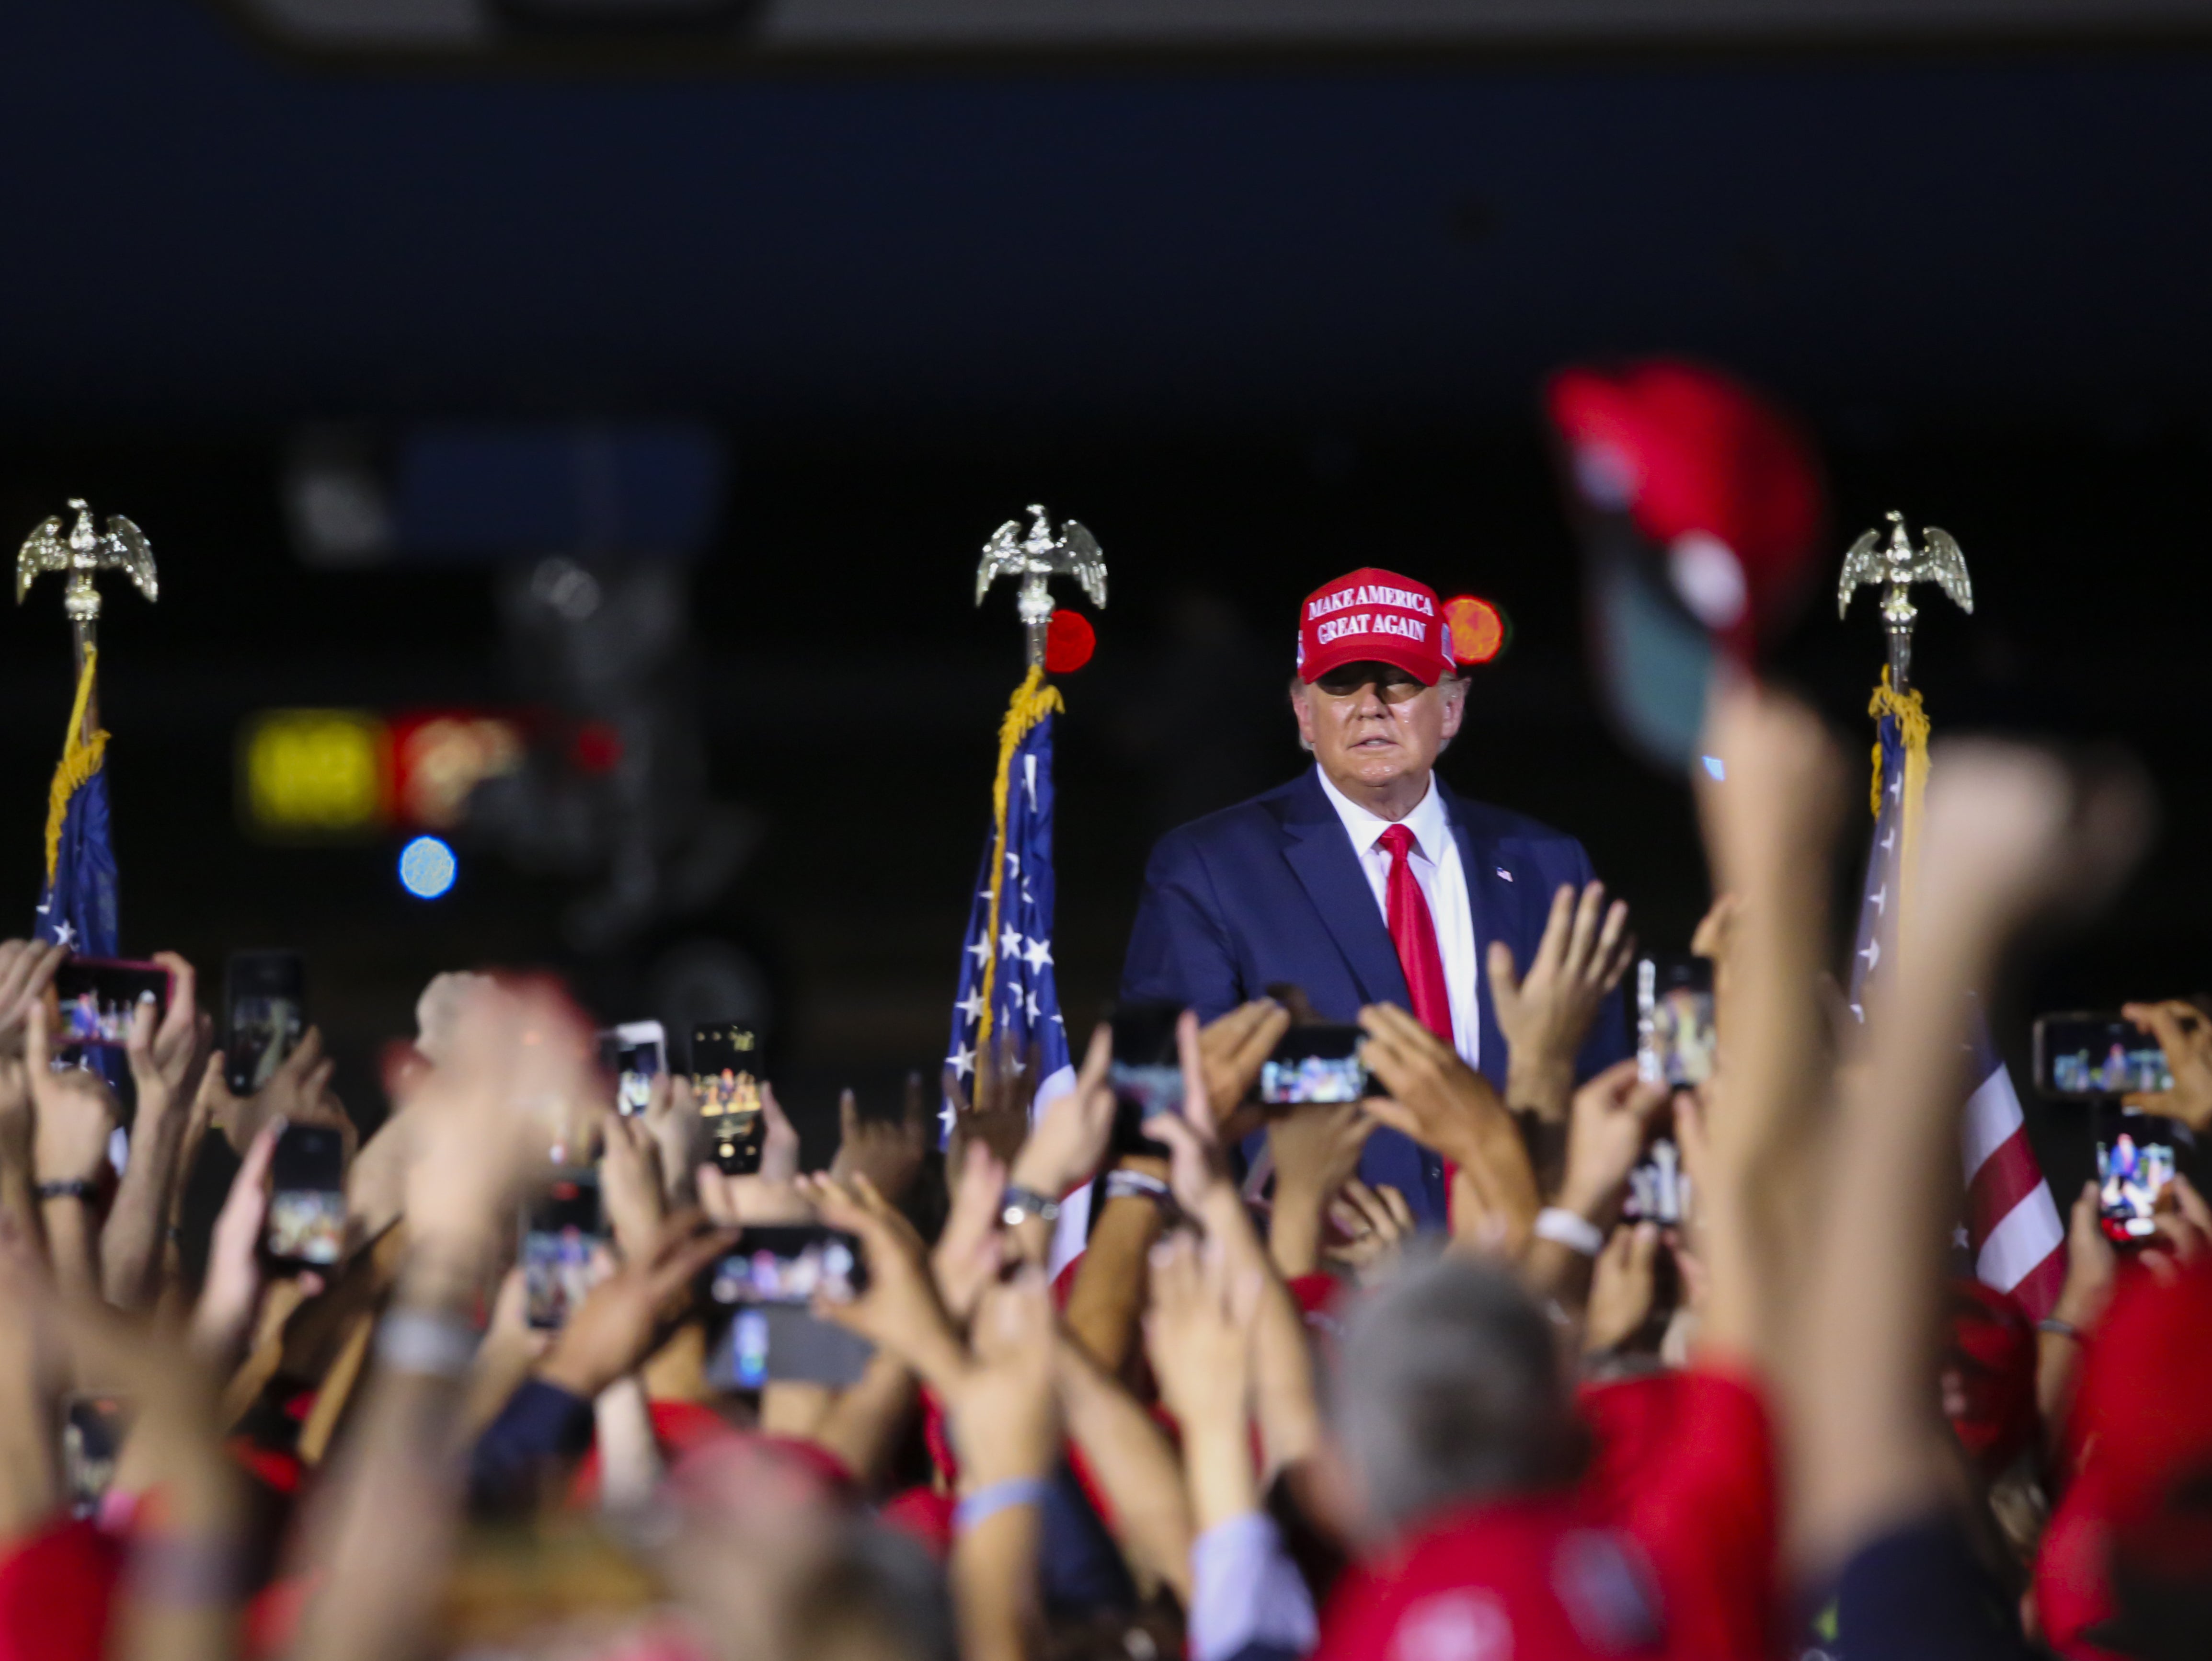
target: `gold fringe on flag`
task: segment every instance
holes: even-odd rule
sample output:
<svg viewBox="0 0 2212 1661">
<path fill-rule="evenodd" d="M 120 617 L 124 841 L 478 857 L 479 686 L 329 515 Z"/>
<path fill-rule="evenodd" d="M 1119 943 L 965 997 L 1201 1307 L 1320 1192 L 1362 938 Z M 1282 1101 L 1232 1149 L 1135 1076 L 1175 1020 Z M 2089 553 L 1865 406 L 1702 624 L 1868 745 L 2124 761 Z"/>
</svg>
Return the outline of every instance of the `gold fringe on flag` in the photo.
<svg viewBox="0 0 2212 1661">
<path fill-rule="evenodd" d="M 87 739 L 83 730 L 95 674 L 97 651 L 95 648 L 86 652 L 74 698 L 64 751 L 51 785 L 45 848 L 46 883 L 50 887 L 56 877 L 60 843 L 70 800 L 101 765 L 109 733 L 104 729 L 95 730 Z"/>
<path fill-rule="evenodd" d="M 1902 847 L 1899 853 L 1903 893 L 1899 897 L 1900 907 L 1912 891 L 1917 823 L 1929 770 L 1929 742 L 1930 726 L 1918 688 L 1899 694 L 1892 688 L 1890 671 L 1886 666 L 1869 707 L 1869 715 L 1878 720 L 1892 716 L 1898 721 L 1904 755 L 1904 777 L 1899 819 Z M 1878 818 L 1881 811 L 1883 779 L 1881 745 L 1878 736 L 1873 750 L 1874 771 L 1870 795 L 1871 812 Z"/>
<path fill-rule="evenodd" d="M 1011 766 L 1016 751 L 1027 734 L 1048 715 L 1065 709 L 1060 691 L 1045 681 L 1042 665 L 1032 665 L 1013 695 L 1001 727 L 1000 752 L 993 794 L 994 823 L 994 855 L 990 879 L 988 938 L 992 948 L 982 966 L 980 991 L 983 1001 L 975 1042 L 977 1056 L 984 1055 L 994 1025 L 992 999 L 998 958 L 998 930 L 1005 866 Z"/>
</svg>

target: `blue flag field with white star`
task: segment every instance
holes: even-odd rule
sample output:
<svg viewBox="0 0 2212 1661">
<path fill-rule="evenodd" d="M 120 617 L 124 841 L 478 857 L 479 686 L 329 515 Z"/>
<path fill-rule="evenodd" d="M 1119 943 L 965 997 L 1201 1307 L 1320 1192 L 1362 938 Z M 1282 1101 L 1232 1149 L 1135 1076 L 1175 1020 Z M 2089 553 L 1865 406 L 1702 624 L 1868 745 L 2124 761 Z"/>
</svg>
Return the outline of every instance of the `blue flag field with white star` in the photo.
<svg viewBox="0 0 2212 1661">
<path fill-rule="evenodd" d="M 118 952 L 118 872 L 111 843 L 107 783 L 104 765 L 107 733 L 95 730 L 88 739 L 83 729 L 94 681 L 97 652 L 90 652 L 80 673 L 63 755 L 52 783 L 46 837 L 46 882 L 37 910 L 33 931 L 40 940 L 58 943 L 81 957 L 112 958 Z"/>
<path fill-rule="evenodd" d="M 1061 707 L 1059 694 L 1034 670 L 1016 693 L 1002 728 L 1000 764 L 994 787 L 994 827 L 984 849 L 968 924 L 945 1065 L 971 1086 L 981 1047 L 1009 1034 L 1024 1066 L 1033 1042 L 1045 1077 L 1033 1098 L 1038 1106 L 1073 1085 L 1070 1050 L 1058 996 L 1052 951 L 1054 912 L 1053 733 L 1054 712 Z M 952 1109 L 946 1104 L 944 1129 L 950 1135 Z"/>
</svg>

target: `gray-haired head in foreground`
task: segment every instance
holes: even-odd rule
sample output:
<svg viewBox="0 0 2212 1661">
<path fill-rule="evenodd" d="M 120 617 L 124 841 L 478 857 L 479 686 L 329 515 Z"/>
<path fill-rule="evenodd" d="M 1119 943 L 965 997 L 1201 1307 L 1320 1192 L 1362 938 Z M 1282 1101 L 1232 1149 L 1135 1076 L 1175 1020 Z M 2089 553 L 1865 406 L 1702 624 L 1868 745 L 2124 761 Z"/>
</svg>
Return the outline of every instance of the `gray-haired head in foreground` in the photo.
<svg viewBox="0 0 2212 1661">
<path fill-rule="evenodd" d="M 1577 1445 L 1568 1389 L 1551 1325 L 1532 1299 L 1508 1273 L 1462 1257 L 1416 1259 L 1354 1311 L 1330 1389 L 1331 1416 L 1339 1443 L 1360 1485 L 1371 1529 L 1387 1536 L 1441 1508 L 1549 1487 L 1569 1475 Z"/>
</svg>

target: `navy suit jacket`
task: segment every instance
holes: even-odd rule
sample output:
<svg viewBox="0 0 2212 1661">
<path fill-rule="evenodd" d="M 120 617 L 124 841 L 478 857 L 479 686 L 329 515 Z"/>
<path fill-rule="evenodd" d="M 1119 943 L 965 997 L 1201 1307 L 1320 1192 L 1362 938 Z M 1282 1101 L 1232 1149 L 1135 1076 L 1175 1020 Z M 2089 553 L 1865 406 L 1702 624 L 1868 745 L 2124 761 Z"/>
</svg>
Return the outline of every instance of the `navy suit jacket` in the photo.
<svg viewBox="0 0 2212 1661">
<path fill-rule="evenodd" d="M 1122 1001 L 1180 1002 L 1208 1021 L 1284 982 L 1300 986 L 1322 1019 L 1350 1024 L 1364 1005 L 1380 1001 L 1411 1007 L 1405 979 L 1379 906 L 1316 769 L 1279 788 L 1169 832 L 1152 850 L 1119 991 Z M 1557 887 L 1587 884 L 1594 873 L 1587 854 L 1576 839 L 1516 813 L 1457 796 L 1437 778 L 1469 891 L 1479 964 L 1491 941 L 1504 940 L 1524 971 L 1536 952 Z M 1397 1186 L 1424 1223 L 1442 1224 L 1447 1211 L 1442 1160 L 1387 1127 L 1371 1134 L 1360 1164 L 1364 1180 Z M 1602 1006 L 1577 1064 L 1584 1077 L 1629 1053 L 1619 989 Z M 1508 1053 L 1494 1015 L 1486 964 L 1479 969 L 1480 1069 L 1503 1090 Z"/>
</svg>

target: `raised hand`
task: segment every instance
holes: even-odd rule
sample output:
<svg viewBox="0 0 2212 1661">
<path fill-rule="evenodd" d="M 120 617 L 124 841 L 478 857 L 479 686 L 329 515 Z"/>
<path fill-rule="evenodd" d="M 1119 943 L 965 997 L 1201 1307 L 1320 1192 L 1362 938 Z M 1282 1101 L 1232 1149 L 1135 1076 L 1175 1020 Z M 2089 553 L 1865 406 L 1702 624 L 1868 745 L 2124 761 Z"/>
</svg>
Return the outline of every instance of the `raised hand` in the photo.
<svg viewBox="0 0 2212 1661">
<path fill-rule="evenodd" d="M 1364 1102 L 1370 1116 L 1458 1164 L 1489 1215 L 1511 1241 L 1525 1232 L 1538 1210 L 1537 1184 L 1526 1147 L 1495 1088 L 1404 1009 L 1379 1003 L 1361 1011 L 1360 1024 L 1369 1035 L 1361 1052 L 1364 1062 L 1389 1094 Z"/>
<path fill-rule="evenodd" d="M 1110 1030 L 1103 1024 L 1094 1031 L 1073 1090 L 1044 1104 L 1034 1130 L 1012 1162 L 1012 1183 L 1056 1199 L 1096 1175 L 1105 1156 L 1115 1118 L 1115 1099 L 1107 1077 L 1111 1061 Z"/>
<path fill-rule="evenodd" d="M 1054 1383 L 1054 1319 L 1048 1281 L 1042 1269 L 1030 1263 L 986 1290 L 972 1323 L 970 1357 L 945 1378 L 930 1380 L 945 1398 L 965 1487 L 972 1491 L 1012 1478 L 1037 1475 L 1050 1469 L 1060 1446 L 1058 1402 Z"/>
<path fill-rule="evenodd" d="M 682 1208 L 699 1198 L 690 1188 L 696 1158 L 698 1119 L 689 1077 L 665 1070 L 653 1079 L 646 1106 L 640 1116 L 656 1142 L 665 1202 L 670 1209 Z M 768 1146 L 773 1147 L 775 1126 L 771 1122 Z M 793 1168 L 796 1168 L 795 1135 Z"/>
<path fill-rule="evenodd" d="M 1577 896 L 1571 884 L 1558 888 L 1539 946 L 1524 974 L 1518 970 L 1510 946 L 1500 940 L 1491 944 L 1486 957 L 1492 1005 L 1509 1049 L 1508 1098 L 1516 1106 L 1528 1105 L 1549 1118 L 1562 1111 L 1573 1083 L 1576 1058 L 1604 999 L 1613 991 L 1635 953 L 1636 941 L 1627 929 L 1628 905 L 1618 899 L 1607 909 L 1604 885 L 1593 880 Z"/>
<path fill-rule="evenodd" d="M 860 1237 L 867 1264 L 867 1289 L 847 1303 L 818 1297 L 814 1313 L 856 1332 L 896 1355 L 940 1393 L 965 1370 L 966 1355 L 946 1314 L 927 1263 L 927 1249 L 909 1222 L 861 1177 L 848 1187 L 818 1175 L 799 1178 L 799 1189 L 816 1208 L 823 1221 Z"/>
<path fill-rule="evenodd" d="M 1313 1272 L 1319 1265 L 1322 1213 L 1358 1167 L 1361 1152 L 1375 1123 L 1358 1103 L 1297 1108 L 1269 1123 L 1267 1135 L 1276 1177 L 1269 1232 L 1270 1250 L 1279 1271 L 1288 1279 Z"/>
<path fill-rule="evenodd" d="M 211 1233 L 204 1280 L 190 1323 L 189 1345 L 204 1363 L 219 1370 L 234 1360 L 249 1329 L 262 1289 L 258 1249 L 268 1202 L 268 1171 L 283 1123 L 271 1121 L 257 1134 L 236 1173 Z M 319 1278 L 309 1271 L 296 1277 L 306 1296 L 320 1290 Z"/>
<path fill-rule="evenodd" d="M 705 1227 L 698 1213 L 683 1213 L 666 1220 L 641 1251 L 596 1285 L 569 1318 L 535 1371 L 542 1379 L 590 1402 L 610 1384 L 635 1370 L 659 1345 L 688 1306 L 690 1290 L 697 1275 L 734 1242 L 733 1232 Z"/>
<path fill-rule="evenodd" d="M 1324 1254 L 1331 1263 L 1352 1270 L 1363 1287 L 1378 1285 L 1395 1271 L 1404 1245 L 1417 1232 L 1417 1224 L 1400 1189 L 1386 1183 L 1372 1189 L 1355 1177 L 1344 1184 L 1340 1195 L 1328 1206 L 1328 1217 L 1343 1238 L 1340 1243 L 1330 1245 Z"/>
<path fill-rule="evenodd" d="M 19 940 L 0 940 L 0 1058 L 23 1055 L 26 1027 L 60 964 L 69 957 L 68 949 L 56 943 Z"/>
<path fill-rule="evenodd" d="M 2172 1088 L 2161 1092 L 2136 1092 L 2122 1098 L 2124 1107 L 2177 1120 L 2201 1135 L 2212 1129 L 2212 1022 L 2194 1005 L 2179 1000 L 2123 1005 L 2121 1013 L 2158 1040 L 2172 1078 Z"/>
<path fill-rule="evenodd" d="M 120 1117 L 119 1104 L 103 1078 L 88 1069 L 68 1066 L 57 1070 L 52 1066 L 50 1031 L 46 1014 L 41 1011 L 24 1028 L 26 1062 L 34 1120 L 33 1166 L 39 1183 L 92 1181 L 106 1164 L 109 1136 Z"/>
<path fill-rule="evenodd" d="M 933 1116 L 925 1101 L 919 1074 L 908 1074 L 901 1117 L 893 1123 L 860 1117 L 854 1092 L 848 1088 L 840 1093 L 840 1142 L 829 1174 L 842 1181 L 864 1173 L 879 1192 L 896 1205 L 911 1188 L 927 1158 Z"/>
<path fill-rule="evenodd" d="M 1583 1348 L 1585 1354 L 1597 1354 L 1616 1349 L 1636 1335 L 1650 1317 L 1656 1297 L 1657 1252 L 1662 1243 L 1660 1228 L 1650 1221 L 1616 1226 L 1595 1264 L 1585 1316 Z"/>
<path fill-rule="evenodd" d="M 1012 1035 L 1001 1028 L 975 1056 L 975 1086 L 971 1098 L 958 1069 L 947 1065 L 942 1077 L 943 1093 L 955 1110 L 951 1147 L 956 1151 L 971 1139 L 982 1141 L 1003 1164 L 1012 1165 L 1030 1133 L 1034 1097 L 1042 1080 L 1042 1049 L 1032 1041 L 1025 1055 L 1018 1050 Z"/>
<path fill-rule="evenodd" d="M 997 1277 L 1005 1258 L 1005 1238 L 1000 1230 L 1000 1210 L 1007 1172 L 988 1146 L 978 1140 L 967 1145 L 952 1191 L 950 1211 L 929 1261 L 945 1311 L 957 1326 L 965 1327 L 985 1290 Z"/>
<path fill-rule="evenodd" d="M 1217 1138 L 1225 1143 L 1237 1141 L 1263 1121 L 1264 1110 L 1248 1100 L 1262 1065 L 1291 1026 L 1292 1012 L 1270 997 L 1252 1000 L 1205 1025 L 1199 1032 L 1201 1062 Z"/>
<path fill-rule="evenodd" d="M 694 1171 L 694 1184 L 701 1208 L 716 1222 L 737 1226 L 805 1222 L 812 1219 L 813 1207 L 795 1185 L 800 1153 L 799 1136 L 780 1106 L 772 1086 L 763 1080 L 761 1092 L 763 1136 L 761 1165 L 757 1173 L 729 1175 L 710 1162 L 700 1164 Z"/>
<path fill-rule="evenodd" d="M 668 1211 L 659 1169 L 658 1144 L 641 1116 L 626 1116 L 610 1111 L 603 1118 L 603 1150 L 599 1163 L 602 1204 L 616 1244 L 626 1259 L 635 1259 L 650 1250 Z"/>
<path fill-rule="evenodd" d="M 408 1111 L 418 1115 L 412 1164 L 405 1177 L 405 1208 L 412 1250 L 452 1262 L 489 1262 L 509 1238 L 514 1208 L 532 1185 L 551 1175 L 553 1150 L 569 1105 L 587 1095 L 595 1070 L 588 1027 L 562 992 L 547 981 L 503 983 L 478 976 L 460 992 L 445 1052 L 410 1098 Z"/>
<path fill-rule="evenodd" d="M 350 1136 L 350 1123 L 328 1092 L 336 1064 L 325 1056 L 319 1029 L 310 1026 L 261 1088 L 244 1098 L 233 1094 L 228 1086 L 222 1052 L 212 1053 L 198 1088 L 198 1108 L 241 1158 L 264 1124 L 279 1116 L 291 1123 L 325 1124 Z"/>
<path fill-rule="evenodd" d="M 1582 1086 L 1574 1098 L 1570 1118 L 1565 1171 L 1558 1205 L 1604 1228 L 1616 1213 L 1630 1174 L 1640 1157 L 1653 1125 L 1671 1099 L 1668 1087 L 1640 1078 L 1637 1059 L 1630 1057 L 1614 1064 Z"/>
</svg>

